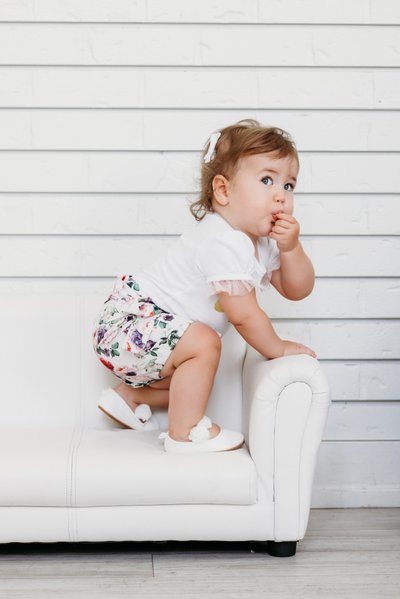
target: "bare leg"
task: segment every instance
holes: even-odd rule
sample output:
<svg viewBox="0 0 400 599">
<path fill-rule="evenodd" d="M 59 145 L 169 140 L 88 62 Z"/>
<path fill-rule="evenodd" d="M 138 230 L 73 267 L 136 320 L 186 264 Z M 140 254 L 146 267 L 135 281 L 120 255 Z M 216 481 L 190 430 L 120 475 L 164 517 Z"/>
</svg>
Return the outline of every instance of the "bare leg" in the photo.
<svg viewBox="0 0 400 599">
<path fill-rule="evenodd" d="M 185 441 L 190 442 L 189 437 L 190 429 L 198 423 L 205 414 L 220 359 L 222 345 L 220 337 L 217 332 L 206 324 L 196 321 L 189 326 L 171 354 L 161 372 L 161 376 L 171 376 L 168 416 L 169 436 L 178 441 Z M 218 435 L 221 429 L 217 424 L 213 423 L 210 432 L 210 439 Z"/>
<path fill-rule="evenodd" d="M 169 436 L 178 441 L 189 441 L 189 430 L 198 423 L 205 414 L 209 398 L 218 366 L 220 355 L 219 349 L 215 347 L 209 347 L 207 351 L 185 361 L 176 368 L 171 380 L 168 416 L 169 420 Z M 210 438 L 215 437 L 220 431 L 220 427 L 213 423 L 210 433 Z"/>
<path fill-rule="evenodd" d="M 169 378 L 144 387 L 136 388 L 122 382 L 116 387 L 114 389 L 126 402 L 132 410 L 135 410 L 139 404 L 146 403 L 152 408 L 157 409 L 164 409 L 168 407 L 169 401 L 169 392 L 170 376 Z"/>
<path fill-rule="evenodd" d="M 122 383 L 115 389 L 125 400 L 132 409 L 136 408 L 139 403 L 146 403 L 153 407 L 164 408 L 168 406 L 168 420 L 169 436 L 178 441 L 189 441 L 190 429 L 198 423 L 205 413 L 219 363 L 221 348 L 221 341 L 216 331 L 204 324 L 196 321 L 189 326 L 172 352 L 162 370 L 160 375 L 166 378 L 141 388 L 135 388 Z M 210 438 L 215 437 L 221 430 L 217 424 L 213 423 L 210 432 Z"/>
</svg>

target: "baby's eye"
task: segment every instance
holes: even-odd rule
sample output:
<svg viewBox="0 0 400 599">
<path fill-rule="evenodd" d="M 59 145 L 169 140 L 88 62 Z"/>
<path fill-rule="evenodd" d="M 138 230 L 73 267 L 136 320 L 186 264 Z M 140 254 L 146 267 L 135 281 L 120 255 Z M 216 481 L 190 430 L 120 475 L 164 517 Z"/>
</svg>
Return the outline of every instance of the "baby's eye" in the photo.
<svg viewBox="0 0 400 599">
<path fill-rule="evenodd" d="M 272 182 L 272 178 L 268 176 L 264 177 L 260 180 L 263 181 L 267 179 L 270 179 Z"/>
<path fill-rule="evenodd" d="M 288 183 L 285 185 L 290 185 L 291 187 L 291 189 L 287 191 L 294 191 L 295 185 L 292 184 L 292 183 Z M 263 181 L 267 179 L 270 179 L 272 183 L 273 182 L 272 178 L 270 176 L 266 176 L 262 178 L 261 181 Z"/>
</svg>

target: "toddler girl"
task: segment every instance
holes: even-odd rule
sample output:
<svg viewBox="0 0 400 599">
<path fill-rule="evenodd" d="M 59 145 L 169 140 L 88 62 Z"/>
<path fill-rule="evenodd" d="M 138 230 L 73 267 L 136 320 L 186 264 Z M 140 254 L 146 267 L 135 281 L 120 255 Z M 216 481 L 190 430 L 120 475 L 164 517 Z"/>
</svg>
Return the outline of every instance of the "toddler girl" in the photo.
<svg viewBox="0 0 400 599">
<path fill-rule="evenodd" d="M 193 229 L 182 234 L 175 245 L 152 265 L 135 273 L 118 276 L 98 318 L 93 336 L 93 347 L 101 362 L 123 381 L 116 388 L 104 390 L 98 407 L 125 426 L 143 431 L 159 428 L 151 408 L 168 408 L 168 433 L 161 433 L 166 451 L 187 453 L 236 449 L 243 444 L 243 434 L 222 429 L 205 415 L 220 357 L 222 335 L 231 323 L 245 340 L 267 359 L 293 354 L 306 353 L 316 358 L 315 352 L 302 344 L 280 338 L 275 332 L 267 315 L 258 305 L 255 290 L 267 287 L 271 283 L 286 299 L 299 300 L 310 294 L 314 285 L 314 269 L 299 240 L 299 225 L 293 214 L 293 197 L 299 166 L 297 150 L 288 133 L 276 127 L 263 127 L 255 119 L 245 119 L 212 134 L 202 153 L 200 198 L 189 207 L 197 222 Z"/>
</svg>

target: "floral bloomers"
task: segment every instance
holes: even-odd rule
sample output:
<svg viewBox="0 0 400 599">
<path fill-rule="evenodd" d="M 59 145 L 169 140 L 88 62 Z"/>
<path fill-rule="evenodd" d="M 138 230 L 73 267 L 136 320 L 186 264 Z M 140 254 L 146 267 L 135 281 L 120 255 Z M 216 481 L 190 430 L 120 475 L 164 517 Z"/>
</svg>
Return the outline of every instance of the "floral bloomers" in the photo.
<svg viewBox="0 0 400 599">
<path fill-rule="evenodd" d="M 166 311 L 157 305 L 152 299 L 141 292 L 138 282 L 130 275 L 117 276 L 112 292 L 105 302 L 102 310 L 96 320 L 96 327 L 92 335 L 93 347 L 101 362 L 105 366 L 124 382 L 132 387 L 143 387 L 162 378 L 160 372 L 176 344 L 192 321 Z"/>
</svg>

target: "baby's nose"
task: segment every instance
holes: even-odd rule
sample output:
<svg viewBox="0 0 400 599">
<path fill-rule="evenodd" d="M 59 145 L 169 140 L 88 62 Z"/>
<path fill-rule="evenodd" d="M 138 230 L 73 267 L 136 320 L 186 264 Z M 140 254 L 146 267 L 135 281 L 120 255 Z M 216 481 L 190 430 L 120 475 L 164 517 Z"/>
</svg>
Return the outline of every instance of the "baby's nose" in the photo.
<svg viewBox="0 0 400 599">
<path fill-rule="evenodd" d="M 274 186 L 275 188 L 275 193 L 284 194 L 285 192 L 284 185 L 281 185 L 277 183 L 276 182 Z"/>
</svg>

